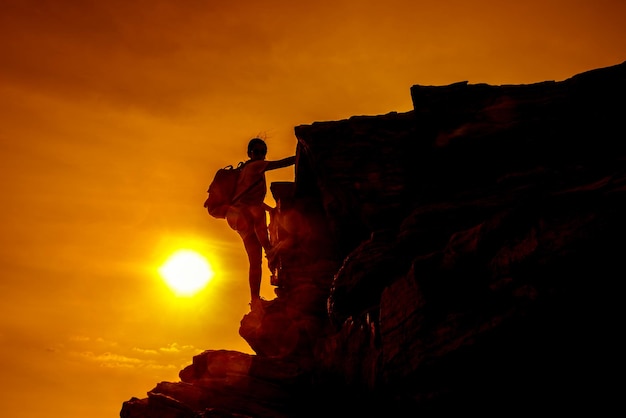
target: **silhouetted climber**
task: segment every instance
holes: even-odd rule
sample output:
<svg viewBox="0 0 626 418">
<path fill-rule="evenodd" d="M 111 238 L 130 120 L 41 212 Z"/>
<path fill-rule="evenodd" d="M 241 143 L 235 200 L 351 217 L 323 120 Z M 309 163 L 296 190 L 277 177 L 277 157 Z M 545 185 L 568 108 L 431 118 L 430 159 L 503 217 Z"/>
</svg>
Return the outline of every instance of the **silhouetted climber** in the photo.
<svg viewBox="0 0 626 418">
<path fill-rule="evenodd" d="M 245 163 L 240 174 L 235 192 L 235 196 L 244 193 L 228 210 L 226 217 L 229 226 L 241 236 L 249 261 L 249 281 L 251 296 L 251 306 L 253 307 L 260 303 L 260 289 L 262 277 L 262 249 L 264 249 L 271 270 L 273 258 L 272 248 L 269 237 L 265 211 L 273 210 L 264 201 L 267 191 L 265 172 L 271 170 L 282 168 L 295 164 L 295 155 L 279 160 L 271 161 L 265 160 L 267 149 L 265 141 L 260 138 L 253 138 L 248 142 L 247 154 L 249 158 Z"/>
</svg>

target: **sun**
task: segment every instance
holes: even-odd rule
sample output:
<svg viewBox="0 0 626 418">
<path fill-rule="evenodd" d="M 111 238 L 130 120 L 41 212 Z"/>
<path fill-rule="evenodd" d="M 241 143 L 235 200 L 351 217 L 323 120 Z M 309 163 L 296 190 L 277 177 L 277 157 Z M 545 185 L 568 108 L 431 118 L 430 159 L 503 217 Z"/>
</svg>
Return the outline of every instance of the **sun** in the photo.
<svg viewBox="0 0 626 418">
<path fill-rule="evenodd" d="M 213 270 L 209 262 L 201 255 L 195 251 L 184 249 L 173 253 L 159 269 L 159 273 L 163 278 L 168 286 L 179 296 L 192 296 L 204 288 L 212 278 L 214 274 Z"/>
</svg>

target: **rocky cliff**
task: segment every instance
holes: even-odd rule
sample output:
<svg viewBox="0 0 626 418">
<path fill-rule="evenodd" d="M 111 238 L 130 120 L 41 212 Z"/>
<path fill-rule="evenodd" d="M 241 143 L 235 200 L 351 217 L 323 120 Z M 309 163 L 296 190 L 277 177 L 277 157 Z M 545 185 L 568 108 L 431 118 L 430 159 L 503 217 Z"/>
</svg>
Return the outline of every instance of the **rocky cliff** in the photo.
<svg viewBox="0 0 626 418">
<path fill-rule="evenodd" d="M 624 263 L 626 223 L 626 63 L 579 74 L 560 82 L 497 86 L 462 82 L 444 86 L 411 86 L 413 111 L 296 126 L 296 182 L 272 183 L 271 190 L 278 203 L 270 224 L 272 240 L 280 249 L 275 299 L 243 316 L 239 332 L 257 354 L 251 355 L 225 350 L 208 350 L 194 357 L 176 382 L 159 382 L 143 399 L 133 398 L 122 404 L 121 418 L 303 417 L 352 415 L 368 417 L 435 416 L 459 412 L 496 416 L 524 413 L 600 413 L 614 409 L 621 397 L 614 379 L 621 379 L 621 337 L 623 309 L 618 290 L 626 274 Z"/>
</svg>

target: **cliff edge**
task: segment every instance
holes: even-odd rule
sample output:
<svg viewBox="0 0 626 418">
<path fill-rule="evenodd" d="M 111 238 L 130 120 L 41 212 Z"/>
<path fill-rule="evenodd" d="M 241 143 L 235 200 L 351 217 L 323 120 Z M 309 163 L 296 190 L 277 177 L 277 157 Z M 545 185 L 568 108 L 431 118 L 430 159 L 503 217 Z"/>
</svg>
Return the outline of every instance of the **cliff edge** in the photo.
<svg viewBox="0 0 626 418">
<path fill-rule="evenodd" d="M 498 86 L 461 82 L 445 86 L 411 86 L 413 111 L 297 125 L 296 181 L 271 184 L 271 191 L 279 205 L 270 220 L 270 235 L 280 254 L 275 286 L 276 298 L 243 317 L 239 331 L 256 355 L 224 350 L 208 350 L 194 357 L 176 382 L 159 382 L 143 399 L 133 398 L 123 403 L 120 418 L 299 417 L 350 415 L 363 416 L 432 416 L 459 412 L 498 416 L 535 411 L 564 413 L 613 411 L 619 398 L 613 375 L 619 371 L 623 304 L 618 298 L 621 279 L 626 277 L 624 264 L 626 223 L 626 63 L 589 71 L 559 82 Z"/>
</svg>

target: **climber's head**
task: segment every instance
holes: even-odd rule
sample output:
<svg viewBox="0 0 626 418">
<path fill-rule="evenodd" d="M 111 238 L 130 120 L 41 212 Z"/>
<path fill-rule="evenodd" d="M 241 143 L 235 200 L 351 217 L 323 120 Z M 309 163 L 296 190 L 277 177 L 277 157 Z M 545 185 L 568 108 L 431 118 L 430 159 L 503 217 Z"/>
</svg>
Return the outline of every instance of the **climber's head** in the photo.
<svg viewBox="0 0 626 418">
<path fill-rule="evenodd" d="M 248 154 L 249 158 L 254 159 L 264 159 L 267 153 L 267 146 L 264 140 L 260 138 L 256 137 L 249 141 L 248 146 Z"/>
</svg>

